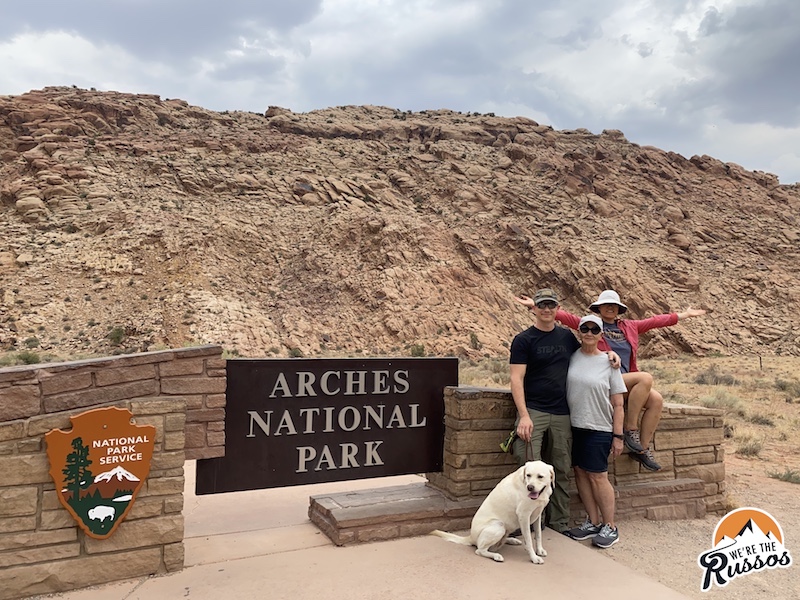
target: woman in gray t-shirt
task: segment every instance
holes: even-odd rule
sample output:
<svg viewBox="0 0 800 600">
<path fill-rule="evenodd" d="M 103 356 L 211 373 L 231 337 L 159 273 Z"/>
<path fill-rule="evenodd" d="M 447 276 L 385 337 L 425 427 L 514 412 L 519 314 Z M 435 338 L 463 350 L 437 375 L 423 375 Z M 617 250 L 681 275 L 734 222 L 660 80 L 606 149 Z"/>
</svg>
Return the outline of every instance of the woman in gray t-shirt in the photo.
<svg viewBox="0 0 800 600">
<path fill-rule="evenodd" d="M 566 531 L 565 535 L 580 540 L 592 538 L 593 545 L 603 548 L 609 547 L 618 541 L 619 535 L 615 522 L 615 492 L 608 478 L 608 455 L 617 458 L 623 451 L 623 425 L 624 417 L 623 398 L 626 388 L 620 371 L 611 367 L 605 353 L 598 349 L 598 343 L 602 337 L 603 326 L 602 321 L 597 315 L 587 315 L 580 320 L 578 330 L 581 346 L 571 357 L 567 380 L 567 401 L 569 406 L 573 437 L 572 460 L 579 495 L 588 515 L 584 523 L 578 527 Z"/>
</svg>

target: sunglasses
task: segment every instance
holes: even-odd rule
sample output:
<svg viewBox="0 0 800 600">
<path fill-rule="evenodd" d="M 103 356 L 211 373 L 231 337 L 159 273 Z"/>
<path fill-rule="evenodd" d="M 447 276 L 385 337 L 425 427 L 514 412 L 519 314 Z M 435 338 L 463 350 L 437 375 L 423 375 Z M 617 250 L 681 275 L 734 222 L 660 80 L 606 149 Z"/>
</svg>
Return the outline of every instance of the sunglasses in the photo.
<svg viewBox="0 0 800 600">
<path fill-rule="evenodd" d="M 558 306 L 557 302 L 551 301 L 541 301 L 543 302 L 536 303 L 536 307 L 540 309 L 554 309 Z"/>
<path fill-rule="evenodd" d="M 585 325 L 580 325 L 579 330 L 582 333 L 590 333 L 596 335 L 600 333 L 601 329 L 595 325 L 596 326 L 590 326 L 583 324 Z"/>
</svg>

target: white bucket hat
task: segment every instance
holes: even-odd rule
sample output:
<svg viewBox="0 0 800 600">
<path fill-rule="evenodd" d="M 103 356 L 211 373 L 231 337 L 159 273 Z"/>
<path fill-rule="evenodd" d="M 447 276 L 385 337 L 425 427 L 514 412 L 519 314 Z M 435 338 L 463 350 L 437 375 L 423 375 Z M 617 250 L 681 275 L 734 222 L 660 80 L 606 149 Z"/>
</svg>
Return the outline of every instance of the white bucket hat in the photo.
<svg viewBox="0 0 800 600">
<path fill-rule="evenodd" d="M 604 290 L 599 296 L 597 300 L 588 307 L 594 312 L 598 314 L 600 305 L 609 304 L 614 304 L 619 306 L 619 314 L 624 314 L 627 310 L 627 306 L 621 302 L 619 294 L 613 290 Z"/>
</svg>

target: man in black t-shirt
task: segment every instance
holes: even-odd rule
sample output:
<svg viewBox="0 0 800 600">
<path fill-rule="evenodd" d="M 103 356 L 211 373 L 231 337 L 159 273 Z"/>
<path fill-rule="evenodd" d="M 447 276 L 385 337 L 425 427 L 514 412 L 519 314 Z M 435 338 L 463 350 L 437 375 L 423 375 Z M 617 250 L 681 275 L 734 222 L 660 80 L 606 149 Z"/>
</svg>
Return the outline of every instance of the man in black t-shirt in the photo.
<svg viewBox="0 0 800 600">
<path fill-rule="evenodd" d="M 516 431 L 517 435 L 513 445 L 513 454 L 520 466 L 529 460 L 542 460 L 554 466 L 556 485 L 548 507 L 549 527 L 560 532 L 569 529 L 569 509 L 568 474 L 571 467 L 571 428 L 566 393 L 567 373 L 571 356 L 581 345 L 571 331 L 555 324 L 555 317 L 559 304 L 555 291 L 546 287 L 534 293 L 534 325 L 515 336 L 511 346 L 510 361 L 510 382 L 512 395 L 517 411 Z"/>
</svg>

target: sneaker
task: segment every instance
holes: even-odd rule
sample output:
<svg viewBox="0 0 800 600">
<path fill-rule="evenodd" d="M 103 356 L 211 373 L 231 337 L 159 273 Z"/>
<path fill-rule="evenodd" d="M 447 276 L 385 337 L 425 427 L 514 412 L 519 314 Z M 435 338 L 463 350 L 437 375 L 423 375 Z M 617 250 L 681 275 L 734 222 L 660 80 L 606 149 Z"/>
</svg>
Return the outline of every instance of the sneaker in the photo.
<svg viewBox="0 0 800 600">
<path fill-rule="evenodd" d="M 652 451 L 648 447 L 643 453 L 639 454 L 633 453 L 629 453 L 630 457 L 640 462 L 642 466 L 651 471 L 660 471 L 662 467 L 654 458 Z"/>
<path fill-rule="evenodd" d="M 593 538 L 592 543 L 594 545 L 601 548 L 608 548 L 614 544 L 619 540 L 619 535 L 617 526 L 613 528 L 608 524 L 603 524 L 603 525 L 598 534 Z"/>
<path fill-rule="evenodd" d="M 644 452 L 644 447 L 641 445 L 640 434 L 639 430 L 623 430 L 624 445 L 632 452 L 636 453 L 640 453 Z"/>
<path fill-rule="evenodd" d="M 562 533 L 574 540 L 580 541 L 595 537 L 601 530 L 601 526 L 593 524 L 589 518 L 587 517 L 581 525 L 577 527 L 563 531 Z"/>
</svg>

